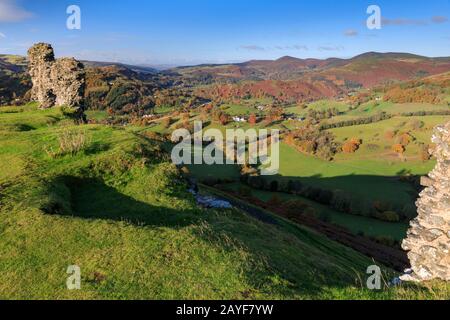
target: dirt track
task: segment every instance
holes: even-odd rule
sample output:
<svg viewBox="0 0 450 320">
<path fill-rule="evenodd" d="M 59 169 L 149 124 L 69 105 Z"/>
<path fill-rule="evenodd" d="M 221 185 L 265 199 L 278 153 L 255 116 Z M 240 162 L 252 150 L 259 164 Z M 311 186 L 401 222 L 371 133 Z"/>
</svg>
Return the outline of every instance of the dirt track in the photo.
<svg viewBox="0 0 450 320">
<path fill-rule="evenodd" d="M 266 223 L 277 224 L 277 221 L 261 209 L 268 210 L 273 213 L 289 220 L 295 223 L 306 226 L 324 235 L 333 240 L 352 248 L 357 251 L 381 263 L 398 271 L 402 272 L 409 267 L 409 262 L 406 253 L 398 249 L 392 248 L 375 242 L 362 236 L 355 235 L 344 228 L 307 216 L 298 214 L 294 215 L 288 215 L 277 207 L 268 205 L 267 203 L 255 198 L 247 199 L 233 192 L 219 190 L 223 194 L 229 194 L 231 198 L 225 197 L 225 200 L 229 201 L 236 207 L 246 212 L 257 219 Z M 250 203 L 254 206 L 247 205 L 246 202 Z M 263 209 L 255 208 L 258 207 Z"/>
</svg>

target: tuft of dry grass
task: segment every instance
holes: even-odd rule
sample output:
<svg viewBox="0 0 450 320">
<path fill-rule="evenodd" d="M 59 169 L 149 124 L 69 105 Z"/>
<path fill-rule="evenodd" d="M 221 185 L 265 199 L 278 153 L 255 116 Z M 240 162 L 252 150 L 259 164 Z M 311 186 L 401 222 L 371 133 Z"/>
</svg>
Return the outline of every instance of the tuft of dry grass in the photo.
<svg viewBox="0 0 450 320">
<path fill-rule="evenodd" d="M 86 149 L 89 144 L 89 139 L 87 133 L 84 131 L 76 130 L 72 130 L 65 127 L 58 135 L 58 150 L 54 151 L 52 147 L 48 147 L 45 151 L 50 157 L 55 158 L 67 155 L 73 156 L 82 151 Z"/>
</svg>

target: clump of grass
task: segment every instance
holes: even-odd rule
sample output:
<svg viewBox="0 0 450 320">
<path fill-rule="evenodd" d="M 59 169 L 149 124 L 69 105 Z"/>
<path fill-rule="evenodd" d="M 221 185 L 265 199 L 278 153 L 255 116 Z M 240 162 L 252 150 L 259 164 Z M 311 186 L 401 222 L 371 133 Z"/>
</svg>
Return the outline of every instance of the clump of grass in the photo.
<svg viewBox="0 0 450 320">
<path fill-rule="evenodd" d="M 67 155 L 73 156 L 84 150 L 86 150 L 89 144 L 89 139 L 86 132 L 77 130 L 71 130 L 66 128 L 58 134 L 58 150 L 54 151 L 53 147 L 46 148 L 46 152 L 50 157 L 54 158 L 61 157 Z"/>
</svg>

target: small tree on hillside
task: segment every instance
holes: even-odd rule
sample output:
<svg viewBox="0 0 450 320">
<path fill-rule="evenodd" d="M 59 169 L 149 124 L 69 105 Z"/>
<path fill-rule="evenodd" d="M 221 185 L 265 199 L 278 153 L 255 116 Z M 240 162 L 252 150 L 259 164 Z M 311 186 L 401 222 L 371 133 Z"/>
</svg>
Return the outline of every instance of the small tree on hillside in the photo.
<svg viewBox="0 0 450 320">
<path fill-rule="evenodd" d="M 252 113 L 249 118 L 249 123 L 252 127 L 253 126 L 257 124 L 257 119 L 255 114 L 253 113 Z"/>
<path fill-rule="evenodd" d="M 163 128 L 167 129 L 168 128 L 170 127 L 172 121 L 171 117 L 168 117 L 162 120 L 162 124 Z"/>
<path fill-rule="evenodd" d="M 400 155 L 403 155 L 406 150 L 405 146 L 404 146 L 401 144 L 396 144 L 392 146 L 392 150 L 395 152 Z"/>
</svg>

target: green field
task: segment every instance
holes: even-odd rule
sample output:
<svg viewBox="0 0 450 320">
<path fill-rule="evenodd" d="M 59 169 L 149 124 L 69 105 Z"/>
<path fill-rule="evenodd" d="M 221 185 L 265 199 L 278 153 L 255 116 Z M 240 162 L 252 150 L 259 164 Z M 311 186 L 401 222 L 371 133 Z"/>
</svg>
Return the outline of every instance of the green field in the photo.
<svg viewBox="0 0 450 320">
<path fill-rule="evenodd" d="M 106 120 L 108 117 L 108 115 L 106 111 L 98 110 L 89 110 L 85 112 L 87 113 L 86 114 L 88 118 L 88 119 L 93 120 L 99 121 Z"/>
<path fill-rule="evenodd" d="M 343 143 L 348 139 L 355 137 L 361 139 L 363 143 L 358 151 L 352 154 L 339 153 L 332 162 L 298 152 L 292 147 L 282 143 L 280 147 L 280 170 L 278 175 L 273 177 L 266 177 L 268 181 L 277 180 L 286 183 L 290 180 L 299 180 L 304 185 L 342 193 L 353 199 L 358 199 L 353 214 L 339 213 L 329 208 L 327 212 L 322 206 L 320 212 L 331 213 L 332 221 L 343 226 L 354 232 L 362 232 L 370 236 L 387 235 L 400 241 L 404 236 L 406 231 L 406 223 L 387 223 L 366 217 L 375 203 L 386 203 L 394 210 L 406 215 L 410 219 L 414 218 L 416 210 L 415 203 L 418 194 L 413 185 L 399 179 L 399 176 L 412 175 L 426 175 L 435 165 L 434 160 L 424 161 L 419 156 L 423 145 L 428 145 L 431 138 L 432 129 L 438 124 L 450 118 L 450 116 L 427 116 L 425 117 L 396 117 L 383 121 L 366 125 L 344 127 L 330 130 L 335 136 L 337 141 Z M 239 181 L 239 169 L 234 166 L 224 166 L 190 165 L 189 169 L 192 175 L 201 181 L 214 179 Z M 410 133 L 414 139 L 407 147 L 402 158 L 390 149 L 396 143 L 399 136 L 404 133 Z M 393 132 L 395 137 L 389 138 L 385 137 L 385 132 Z M 373 228 L 370 222 L 379 223 L 380 228 Z M 208 127 L 225 129 L 212 124 Z M 246 130 L 249 125 L 239 125 Z M 364 217 L 355 217 L 354 214 L 366 216 Z M 420 122 L 420 128 L 417 128 L 417 122 Z M 359 218 L 362 223 L 357 223 Z M 364 219 L 369 219 L 364 223 Z"/>
<path fill-rule="evenodd" d="M 370 102 L 363 104 L 356 109 L 351 111 L 346 114 L 356 116 L 372 115 L 381 112 L 385 112 L 396 115 L 412 112 L 426 111 L 427 112 L 432 111 L 436 111 L 449 110 L 449 106 L 446 104 L 439 104 L 413 103 L 408 103 L 400 104 L 388 102 L 381 101 L 379 102 Z"/>
<path fill-rule="evenodd" d="M 274 195 L 282 201 L 299 200 L 311 206 L 316 209 L 315 216 L 320 219 L 326 218 L 329 222 L 345 228 L 355 234 L 362 234 L 372 237 L 389 237 L 398 241 L 404 240 L 408 226 L 406 223 L 394 223 L 386 222 L 371 218 L 346 214 L 332 209 L 326 206 L 297 195 L 293 195 L 284 193 L 277 193 L 266 191 L 251 189 L 251 196 L 255 197 L 266 202 L 272 199 Z M 232 183 L 222 186 L 227 190 L 238 192 L 243 185 L 240 183 Z"/>
</svg>

